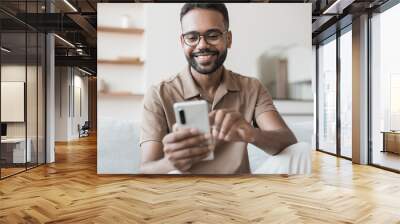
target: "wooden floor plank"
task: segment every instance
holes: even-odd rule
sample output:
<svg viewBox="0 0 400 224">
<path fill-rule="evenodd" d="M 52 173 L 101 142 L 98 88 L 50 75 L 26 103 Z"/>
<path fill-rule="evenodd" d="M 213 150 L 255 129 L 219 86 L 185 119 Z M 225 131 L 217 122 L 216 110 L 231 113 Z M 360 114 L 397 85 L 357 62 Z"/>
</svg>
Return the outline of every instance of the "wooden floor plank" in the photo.
<svg viewBox="0 0 400 224">
<path fill-rule="evenodd" d="M 400 223 L 400 175 L 368 166 L 355 165 L 348 161 L 318 152 L 313 154 L 313 174 L 309 176 L 291 176 L 279 175 L 199 177 L 153 177 L 122 175 L 101 176 L 96 174 L 96 137 L 81 138 L 81 140 L 67 143 L 56 144 L 56 163 L 42 166 L 0 181 L 0 223 L 211 223 Z"/>
</svg>

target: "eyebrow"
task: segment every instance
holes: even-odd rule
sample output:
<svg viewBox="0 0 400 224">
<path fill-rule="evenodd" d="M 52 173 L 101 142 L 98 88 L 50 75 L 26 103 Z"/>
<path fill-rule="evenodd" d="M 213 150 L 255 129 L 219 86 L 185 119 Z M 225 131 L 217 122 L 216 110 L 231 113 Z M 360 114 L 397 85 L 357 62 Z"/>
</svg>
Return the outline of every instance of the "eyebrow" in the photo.
<svg viewBox="0 0 400 224">
<path fill-rule="evenodd" d="M 220 32 L 224 32 L 216 28 L 212 28 L 214 29 L 210 29 L 203 33 L 216 32 L 214 31 Z M 192 30 L 194 31 L 189 31 L 185 33 L 182 33 L 182 35 L 184 35 L 194 33 L 201 33 L 197 31 Z"/>
</svg>

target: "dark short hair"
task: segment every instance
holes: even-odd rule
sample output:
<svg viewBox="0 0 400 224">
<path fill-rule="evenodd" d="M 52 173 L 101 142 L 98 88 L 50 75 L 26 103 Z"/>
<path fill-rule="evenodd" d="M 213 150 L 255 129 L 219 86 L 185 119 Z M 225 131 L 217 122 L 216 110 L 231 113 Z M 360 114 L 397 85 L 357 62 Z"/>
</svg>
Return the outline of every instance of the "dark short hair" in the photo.
<svg viewBox="0 0 400 224">
<path fill-rule="evenodd" d="M 224 3 L 185 3 L 181 9 L 180 16 L 180 21 L 182 21 L 183 16 L 187 14 L 190 11 L 194 9 L 202 9 L 213 10 L 218 12 L 222 14 L 224 19 L 224 24 L 227 29 L 229 29 L 229 20 L 228 11 Z"/>
</svg>

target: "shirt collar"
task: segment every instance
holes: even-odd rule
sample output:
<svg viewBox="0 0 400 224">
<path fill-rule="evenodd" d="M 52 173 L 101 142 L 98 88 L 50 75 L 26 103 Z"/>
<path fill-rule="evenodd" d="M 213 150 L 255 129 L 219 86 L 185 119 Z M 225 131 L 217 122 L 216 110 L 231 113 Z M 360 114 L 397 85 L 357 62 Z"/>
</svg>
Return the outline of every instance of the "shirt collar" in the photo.
<svg viewBox="0 0 400 224">
<path fill-rule="evenodd" d="M 201 95 L 196 84 L 191 74 L 190 70 L 190 66 L 186 66 L 185 69 L 183 69 L 179 75 L 181 78 L 183 86 L 183 95 L 185 99 L 193 98 L 193 97 Z M 236 79 L 233 76 L 233 75 L 232 71 L 228 70 L 223 67 L 223 76 L 222 81 L 219 86 L 218 89 L 220 89 L 224 92 L 233 91 L 239 91 L 240 89 Z"/>
</svg>

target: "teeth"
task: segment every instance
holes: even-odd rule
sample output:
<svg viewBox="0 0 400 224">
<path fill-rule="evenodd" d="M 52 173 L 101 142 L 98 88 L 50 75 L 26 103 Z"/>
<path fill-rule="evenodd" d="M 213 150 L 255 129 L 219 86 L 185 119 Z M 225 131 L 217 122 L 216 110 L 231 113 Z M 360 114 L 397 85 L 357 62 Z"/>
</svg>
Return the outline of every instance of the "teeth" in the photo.
<svg viewBox="0 0 400 224">
<path fill-rule="evenodd" d="M 198 54 L 194 57 L 203 56 L 211 56 L 215 54 Z"/>
</svg>

